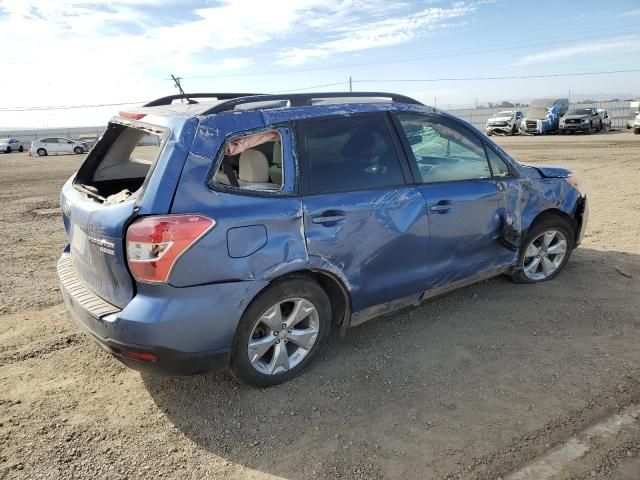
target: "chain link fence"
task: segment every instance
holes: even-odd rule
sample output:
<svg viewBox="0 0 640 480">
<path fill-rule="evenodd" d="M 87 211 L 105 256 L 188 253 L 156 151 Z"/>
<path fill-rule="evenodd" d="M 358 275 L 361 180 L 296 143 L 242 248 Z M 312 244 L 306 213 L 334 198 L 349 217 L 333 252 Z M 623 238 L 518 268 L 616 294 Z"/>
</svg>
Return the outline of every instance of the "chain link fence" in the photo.
<svg viewBox="0 0 640 480">
<path fill-rule="evenodd" d="M 599 109 L 606 109 L 611 119 L 611 124 L 612 128 L 625 129 L 627 120 L 636 109 L 631 109 L 629 101 L 604 101 L 606 102 L 584 103 L 571 103 L 570 108 L 585 106 L 595 106 Z M 499 111 L 511 110 L 522 111 L 525 115 L 528 107 L 515 107 L 511 108 L 499 107 L 492 108 L 466 109 L 457 109 L 448 110 L 448 112 L 458 117 L 467 121 L 479 129 L 484 131 L 486 120 Z"/>
<path fill-rule="evenodd" d="M 0 138 L 16 138 L 28 145 L 34 140 L 50 137 L 62 137 L 76 140 L 97 138 L 101 136 L 106 126 L 90 127 L 49 128 L 41 129 L 19 130 L 0 130 Z M 636 109 L 631 109 L 629 101 L 605 101 L 607 102 L 583 103 L 572 103 L 570 108 L 582 106 L 589 106 L 594 105 L 598 108 L 606 109 L 611 119 L 612 128 L 622 129 L 626 127 L 627 120 Z M 495 107 L 491 108 L 452 109 L 448 112 L 467 121 L 480 130 L 484 130 L 487 119 L 497 112 L 507 110 L 520 110 L 526 113 L 527 107 L 502 108 Z M 159 138 L 155 136 L 145 136 L 140 143 L 144 145 L 157 144 Z"/>
</svg>

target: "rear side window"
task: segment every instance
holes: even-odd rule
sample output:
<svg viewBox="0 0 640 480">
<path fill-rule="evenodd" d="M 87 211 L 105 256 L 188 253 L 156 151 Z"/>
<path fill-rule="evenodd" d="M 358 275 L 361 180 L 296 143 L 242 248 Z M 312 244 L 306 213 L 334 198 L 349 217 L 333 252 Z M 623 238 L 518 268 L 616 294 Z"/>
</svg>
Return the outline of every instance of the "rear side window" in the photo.
<svg viewBox="0 0 640 480">
<path fill-rule="evenodd" d="M 422 182 L 429 183 L 490 178 L 491 173 L 483 145 L 479 138 L 449 120 L 433 116 L 410 114 L 401 114 L 397 117 L 413 154 Z"/>
<path fill-rule="evenodd" d="M 405 182 L 400 162 L 386 120 L 380 115 L 363 116 L 312 120 L 299 123 L 298 128 L 299 149 L 305 160 L 310 194 L 315 194 L 368 189 L 401 185 Z"/>
<path fill-rule="evenodd" d="M 278 130 L 269 130 L 235 137 L 225 143 L 222 157 L 214 177 L 215 183 L 246 190 L 266 192 L 276 192 L 281 190 L 284 180 L 282 139 Z"/>
</svg>

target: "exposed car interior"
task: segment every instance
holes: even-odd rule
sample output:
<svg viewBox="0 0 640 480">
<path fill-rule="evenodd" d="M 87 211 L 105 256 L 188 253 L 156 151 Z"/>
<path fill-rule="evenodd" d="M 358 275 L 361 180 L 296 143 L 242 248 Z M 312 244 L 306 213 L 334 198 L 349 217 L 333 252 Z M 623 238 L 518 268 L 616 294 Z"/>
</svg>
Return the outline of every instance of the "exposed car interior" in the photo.
<svg viewBox="0 0 640 480">
<path fill-rule="evenodd" d="M 277 191 L 281 189 L 283 182 L 282 144 L 280 135 L 276 130 L 245 136 L 228 142 L 225 148 L 225 153 L 214 178 L 216 183 L 232 187 L 249 190 Z"/>
</svg>

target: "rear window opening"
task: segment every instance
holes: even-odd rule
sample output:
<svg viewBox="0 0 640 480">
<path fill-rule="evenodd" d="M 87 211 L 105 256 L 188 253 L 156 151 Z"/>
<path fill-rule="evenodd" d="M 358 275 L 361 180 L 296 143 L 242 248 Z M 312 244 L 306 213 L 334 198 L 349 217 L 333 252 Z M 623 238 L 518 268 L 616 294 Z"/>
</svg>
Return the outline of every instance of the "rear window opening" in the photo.
<svg viewBox="0 0 640 480">
<path fill-rule="evenodd" d="M 225 144 L 224 153 L 214 177 L 214 182 L 225 186 L 247 190 L 277 192 L 282 188 L 284 178 L 283 167 L 282 142 L 280 134 L 276 129 L 234 138 Z"/>
<path fill-rule="evenodd" d="M 116 123 L 110 123 L 102 138 L 97 142 L 78 172 L 73 185 L 82 190 L 96 200 L 105 203 L 119 203 L 126 200 L 140 191 L 159 154 L 166 132 L 159 128 L 150 126 L 132 126 Z"/>
</svg>

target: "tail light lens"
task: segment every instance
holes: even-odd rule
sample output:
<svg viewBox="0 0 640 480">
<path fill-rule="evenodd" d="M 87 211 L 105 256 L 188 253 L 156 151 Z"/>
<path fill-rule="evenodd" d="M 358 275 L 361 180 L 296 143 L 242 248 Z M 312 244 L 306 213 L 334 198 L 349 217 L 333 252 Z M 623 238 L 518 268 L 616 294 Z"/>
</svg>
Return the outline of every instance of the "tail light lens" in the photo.
<svg viewBox="0 0 640 480">
<path fill-rule="evenodd" d="M 134 222 L 127 230 L 126 239 L 127 258 L 130 270 L 137 281 L 154 283 L 167 281 L 174 265 L 180 256 L 201 238 L 205 234 L 215 226 L 216 222 L 209 218 L 199 215 L 167 215 L 144 217 Z"/>
</svg>

